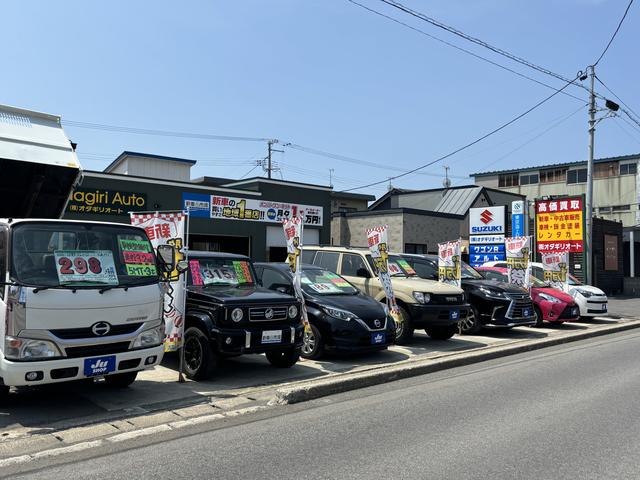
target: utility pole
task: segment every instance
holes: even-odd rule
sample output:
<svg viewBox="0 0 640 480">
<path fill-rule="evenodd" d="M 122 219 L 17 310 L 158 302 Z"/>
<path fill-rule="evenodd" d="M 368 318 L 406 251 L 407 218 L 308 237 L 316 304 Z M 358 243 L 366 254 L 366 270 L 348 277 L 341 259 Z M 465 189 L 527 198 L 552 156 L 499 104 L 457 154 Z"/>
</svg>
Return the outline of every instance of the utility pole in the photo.
<svg viewBox="0 0 640 480">
<path fill-rule="evenodd" d="M 278 143 L 278 139 L 271 139 L 273 140 L 268 140 L 268 152 L 267 161 L 268 159 L 267 169 L 268 179 L 272 179 L 272 172 L 274 169 L 272 166 L 272 152 L 279 152 L 284 153 L 284 150 L 277 150 L 272 148 L 272 145 Z"/>
<path fill-rule="evenodd" d="M 593 261 L 592 263 L 593 247 L 592 239 L 593 225 L 593 173 L 594 151 L 594 145 L 596 118 L 596 98 L 594 89 L 595 75 L 595 66 L 592 65 L 587 68 L 590 79 L 589 123 L 589 152 L 587 168 L 586 212 L 585 258 L 585 284 L 591 285 L 593 278 L 592 271 Z"/>
<path fill-rule="evenodd" d="M 333 168 L 329 168 L 330 184 L 329 183 L 330 188 L 333 188 L 332 178 L 334 170 Z"/>
</svg>

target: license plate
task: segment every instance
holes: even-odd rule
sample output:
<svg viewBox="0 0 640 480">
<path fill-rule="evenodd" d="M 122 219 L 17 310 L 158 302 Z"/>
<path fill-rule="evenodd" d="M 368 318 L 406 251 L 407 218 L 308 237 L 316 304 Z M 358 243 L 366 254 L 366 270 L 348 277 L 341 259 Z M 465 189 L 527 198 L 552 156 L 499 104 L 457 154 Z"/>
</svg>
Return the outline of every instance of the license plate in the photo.
<svg viewBox="0 0 640 480">
<path fill-rule="evenodd" d="M 282 331 L 280 330 L 271 330 L 267 331 L 263 331 L 262 334 L 262 343 L 265 344 L 276 343 L 280 343 L 282 340 Z"/>
<path fill-rule="evenodd" d="M 386 334 L 381 332 L 377 332 L 379 333 L 372 333 L 371 336 L 371 342 L 373 345 L 384 344 L 386 340 Z"/>
<path fill-rule="evenodd" d="M 460 318 L 460 314 L 459 310 L 450 310 L 449 314 L 449 318 L 452 320 L 457 320 Z"/>
<path fill-rule="evenodd" d="M 602 307 L 602 311 L 605 312 L 607 311 L 607 304 L 603 304 Z"/>
<path fill-rule="evenodd" d="M 88 377 L 99 376 L 115 371 L 116 363 L 116 358 L 115 354 L 110 356 L 98 357 L 86 359 L 84 361 L 84 375 Z"/>
</svg>

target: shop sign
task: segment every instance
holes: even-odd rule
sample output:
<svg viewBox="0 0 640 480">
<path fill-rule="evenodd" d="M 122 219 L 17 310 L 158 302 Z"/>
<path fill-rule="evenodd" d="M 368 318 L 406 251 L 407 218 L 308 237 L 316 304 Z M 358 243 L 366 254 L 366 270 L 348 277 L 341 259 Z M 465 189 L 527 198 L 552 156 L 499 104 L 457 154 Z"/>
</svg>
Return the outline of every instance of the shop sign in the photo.
<svg viewBox="0 0 640 480">
<path fill-rule="evenodd" d="M 456 286 L 461 288 L 461 240 L 451 242 L 439 243 L 438 248 L 439 253 L 438 258 L 438 278 L 440 282 Z"/>
<path fill-rule="evenodd" d="M 584 227 L 583 204 L 583 197 L 567 197 L 553 200 L 536 200 L 535 210 L 536 214 L 536 232 L 537 248 L 540 253 L 569 252 L 583 252 Z"/>
<path fill-rule="evenodd" d="M 471 254 L 504 254 L 505 250 L 504 242 L 500 244 L 473 244 L 469 246 L 469 250 Z"/>
<path fill-rule="evenodd" d="M 488 262 L 504 261 L 506 257 L 504 253 L 500 254 L 470 254 L 469 258 L 470 258 L 469 264 L 473 267 L 478 267 Z"/>
<path fill-rule="evenodd" d="M 191 218 L 197 217 L 202 218 L 209 218 L 210 216 L 211 196 L 207 194 L 203 194 L 188 192 L 183 192 L 182 196 L 183 204 L 183 210 L 188 211 Z"/>
<path fill-rule="evenodd" d="M 524 201 L 512 201 L 512 213 L 511 217 L 512 223 L 512 236 L 515 237 L 523 236 L 525 234 L 525 230 L 524 226 L 525 222 Z"/>
<path fill-rule="evenodd" d="M 126 215 L 130 212 L 135 211 L 142 211 L 146 209 L 147 201 L 146 194 L 114 190 L 78 188 L 70 196 L 66 211 L 69 213 L 88 213 L 104 215 Z"/>
<path fill-rule="evenodd" d="M 505 206 L 494 206 L 492 207 L 485 207 L 471 208 L 469 211 L 469 232 L 471 235 L 496 234 L 505 234 Z"/>
<path fill-rule="evenodd" d="M 500 245 L 504 244 L 505 235 L 470 235 L 469 242 L 471 244 L 500 244 Z"/>
</svg>

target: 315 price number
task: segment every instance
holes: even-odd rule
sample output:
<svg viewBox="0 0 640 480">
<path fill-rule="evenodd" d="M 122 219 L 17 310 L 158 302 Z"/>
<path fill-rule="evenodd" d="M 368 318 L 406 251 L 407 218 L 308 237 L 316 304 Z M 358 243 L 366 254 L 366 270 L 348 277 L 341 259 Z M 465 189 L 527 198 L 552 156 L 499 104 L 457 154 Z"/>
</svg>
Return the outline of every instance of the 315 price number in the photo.
<svg viewBox="0 0 640 480">
<path fill-rule="evenodd" d="M 102 273 L 102 266 L 100 260 L 95 257 L 91 257 L 87 260 L 82 257 L 76 257 L 72 259 L 68 257 L 61 257 L 58 261 L 60 268 L 60 273 L 64 275 L 81 274 L 85 274 L 89 272 L 96 274 Z"/>
</svg>

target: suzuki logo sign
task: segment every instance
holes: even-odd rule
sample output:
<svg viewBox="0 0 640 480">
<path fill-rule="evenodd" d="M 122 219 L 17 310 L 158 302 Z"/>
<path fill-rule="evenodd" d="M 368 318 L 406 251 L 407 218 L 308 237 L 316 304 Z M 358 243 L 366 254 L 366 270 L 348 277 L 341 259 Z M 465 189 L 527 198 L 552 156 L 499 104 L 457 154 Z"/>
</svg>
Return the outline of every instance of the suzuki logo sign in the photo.
<svg viewBox="0 0 640 480">
<path fill-rule="evenodd" d="M 483 223 L 487 224 L 491 222 L 493 218 L 493 214 L 488 210 L 485 209 L 480 215 L 480 219 Z"/>
<path fill-rule="evenodd" d="M 491 207 L 487 207 L 471 208 L 469 211 L 469 233 L 472 235 L 505 235 L 505 206 L 493 206 Z"/>
</svg>

